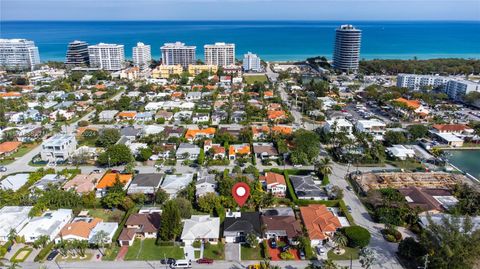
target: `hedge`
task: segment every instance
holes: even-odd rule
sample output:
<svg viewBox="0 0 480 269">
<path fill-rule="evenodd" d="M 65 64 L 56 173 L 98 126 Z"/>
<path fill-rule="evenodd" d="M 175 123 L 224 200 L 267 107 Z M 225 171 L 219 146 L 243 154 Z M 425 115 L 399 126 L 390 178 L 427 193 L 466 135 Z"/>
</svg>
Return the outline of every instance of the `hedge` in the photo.
<svg viewBox="0 0 480 269">
<path fill-rule="evenodd" d="M 347 219 L 349 221 L 350 225 L 354 225 L 355 223 L 355 222 L 351 214 L 349 213 L 344 201 L 343 200 L 339 200 L 338 206 L 342 211 L 344 215 Z"/>
<path fill-rule="evenodd" d="M 342 231 L 348 239 L 348 246 L 353 248 L 358 247 L 362 248 L 368 246 L 369 242 L 370 242 L 371 236 L 370 232 L 366 229 L 360 226 L 350 226 L 348 227 L 342 228 Z"/>
<path fill-rule="evenodd" d="M 263 240 L 262 243 L 262 249 L 264 256 L 265 259 L 269 260 L 271 259 L 268 248 L 267 241 L 268 240 Z"/>
<path fill-rule="evenodd" d="M 41 250 L 40 251 L 34 259 L 34 263 L 35 262 L 43 261 L 52 250 L 55 244 L 53 241 L 48 244 Z"/>
</svg>

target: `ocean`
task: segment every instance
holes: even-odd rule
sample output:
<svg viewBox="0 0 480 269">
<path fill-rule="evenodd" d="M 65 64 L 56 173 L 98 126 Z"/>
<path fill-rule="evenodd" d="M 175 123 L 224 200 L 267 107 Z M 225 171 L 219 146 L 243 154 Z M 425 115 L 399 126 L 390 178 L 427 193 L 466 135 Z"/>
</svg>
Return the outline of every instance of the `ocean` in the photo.
<svg viewBox="0 0 480 269">
<path fill-rule="evenodd" d="M 336 27 L 347 22 L 331 21 L 84 21 L 0 21 L 0 38 L 24 38 L 33 40 L 39 48 L 41 60 L 64 60 L 68 42 L 75 40 L 82 40 L 92 44 L 101 42 L 125 44 L 126 57 L 130 59 L 135 42 L 143 42 L 152 46 L 152 57 L 160 59 L 160 47 L 166 42 L 180 41 L 197 47 L 197 58 L 203 58 L 203 45 L 216 42 L 231 42 L 236 44 L 237 59 L 249 51 L 257 54 L 263 59 L 273 61 L 302 60 L 314 56 L 325 56 L 331 60 Z M 402 22 L 381 22 L 351 21 L 350 23 L 363 31 L 361 53 L 362 59 L 413 59 L 448 58 L 452 57 L 465 58 L 480 58 L 480 21 L 466 22 L 414 21 Z"/>
<path fill-rule="evenodd" d="M 447 156 L 448 161 L 454 165 L 458 168 L 470 174 L 480 180 L 480 149 L 478 150 L 447 150 L 448 155 Z"/>
</svg>

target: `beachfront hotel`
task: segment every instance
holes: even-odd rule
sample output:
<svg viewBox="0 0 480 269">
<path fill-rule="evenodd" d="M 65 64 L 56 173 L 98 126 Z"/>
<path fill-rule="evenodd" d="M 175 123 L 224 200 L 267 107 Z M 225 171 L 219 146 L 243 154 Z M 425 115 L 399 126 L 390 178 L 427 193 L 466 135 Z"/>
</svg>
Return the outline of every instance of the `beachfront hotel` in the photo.
<svg viewBox="0 0 480 269">
<path fill-rule="evenodd" d="M 257 55 L 250 52 L 246 53 L 248 54 L 244 54 L 243 65 L 244 71 L 249 72 L 247 71 L 252 71 L 257 72 L 261 71 L 261 61 L 259 57 Z"/>
<path fill-rule="evenodd" d="M 235 64 L 235 44 L 231 43 L 218 42 L 214 44 L 208 44 L 204 46 L 204 50 L 205 64 L 208 65 L 227 66 Z"/>
<path fill-rule="evenodd" d="M 125 61 L 124 50 L 124 45 L 113 44 L 99 43 L 100 44 L 88 46 L 88 49 L 90 61 L 90 67 L 97 68 L 109 71 L 117 71 L 122 69 Z"/>
<path fill-rule="evenodd" d="M 196 60 L 196 46 L 186 46 L 185 43 L 179 42 L 173 43 L 166 43 L 161 47 L 162 59 L 162 65 L 175 65 L 180 64 L 185 70 L 189 64 L 195 64 Z"/>
<path fill-rule="evenodd" d="M 34 42 L 29 40 L 23 39 L 0 39 L 0 66 L 5 68 L 9 70 L 34 70 L 36 66 L 40 64 L 40 59 L 38 47 L 35 46 Z"/>
<path fill-rule="evenodd" d="M 361 30 L 357 29 L 351 25 L 343 25 L 336 29 L 336 34 L 335 39 L 333 61 L 333 67 L 336 69 L 347 72 L 357 72 L 359 65 L 360 52 L 361 38 Z"/>
<path fill-rule="evenodd" d="M 133 58 L 133 62 L 135 66 L 138 66 L 142 68 L 146 67 L 151 61 L 152 57 L 151 56 L 151 47 L 150 45 L 146 45 L 142 42 L 138 42 L 136 47 L 133 47 L 132 52 Z"/>
<path fill-rule="evenodd" d="M 89 66 L 90 60 L 89 62 L 88 43 L 81 41 L 76 40 L 74 41 L 69 43 L 67 50 L 66 59 L 66 60 L 65 64 L 69 66 Z"/>
</svg>

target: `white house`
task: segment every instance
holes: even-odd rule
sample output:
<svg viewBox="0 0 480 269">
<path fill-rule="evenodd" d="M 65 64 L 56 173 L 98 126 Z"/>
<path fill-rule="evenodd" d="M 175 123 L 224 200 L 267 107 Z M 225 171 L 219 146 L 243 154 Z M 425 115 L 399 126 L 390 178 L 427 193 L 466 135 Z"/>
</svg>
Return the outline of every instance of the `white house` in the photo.
<svg viewBox="0 0 480 269">
<path fill-rule="evenodd" d="M 215 179 L 215 175 L 214 174 L 210 174 L 209 175 L 207 171 L 202 171 L 198 176 L 197 181 L 195 185 L 196 191 L 196 197 L 200 197 L 208 193 L 216 193 L 217 183 Z"/>
<path fill-rule="evenodd" d="M 10 175 L 1 181 L 0 182 L 0 189 L 7 190 L 11 190 L 16 191 L 22 187 L 28 180 L 30 174 L 26 173 L 22 173 L 20 174 Z"/>
<path fill-rule="evenodd" d="M 101 222 L 96 225 L 91 231 L 89 235 L 89 243 L 93 244 L 96 242 L 97 234 L 102 231 L 106 236 L 104 242 L 105 244 L 109 244 L 112 243 L 112 237 L 113 239 L 115 233 L 118 228 L 118 223 L 114 222 Z"/>
<path fill-rule="evenodd" d="M 176 158 L 180 160 L 182 160 L 186 158 L 184 157 L 188 157 L 185 159 L 193 160 L 196 160 L 198 157 L 200 153 L 200 149 L 197 145 L 185 143 L 181 143 L 178 148 L 176 152 Z"/>
<path fill-rule="evenodd" d="M 358 132 L 361 132 L 370 134 L 379 140 L 383 139 L 383 135 L 385 134 L 386 130 L 386 124 L 376 119 L 371 119 L 373 120 L 360 120 L 356 123 L 355 128 Z"/>
<path fill-rule="evenodd" d="M 178 192 L 188 186 L 193 180 L 193 173 L 184 173 L 186 174 L 174 175 L 166 175 L 161 185 L 161 188 L 167 192 L 171 198 L 175 198 Z"/>
<path fill-rule="evenodd" d="M 42 235 L 48 236 L 50 240 L 54 240 L 55 238 L 63 227 L 70 222 L 73 217 L 73 211 L 70 209 L 59 209 L 55 211 L 49 211 L 45 212 L 42 216 L 32 218 L 26 226 L 17 234 L 24 237 L 26 243 L 32 243 Z"/>
<path fill-rule="evenodd" d="M 287 188 L 285 179 L 283 175 L 271 172 L 266 172 L 265 175 L 260 177 L 260 182 L 262 182 L 266 188 L 268 192 L 272 193 L 272 195 L 279 197 L 284 197 L 286 193 Z"/>
<path fill-rule="evenodd" d="M 11 230 L 15 230 L 17 233 L 27 224 L 30 219 L 29 214 L 30 210 L 34 207 L 30 206 L 4 206 L 0 211 L 0 242 L 2 243 L 8 241 L 8 237 Z"/>
<path fill-rule="evenodd" d="M 77 143 L 76 139 L 74 135 L 60 134 L 56 134 L 48 139 L 42 143 L 42 146 L 40 154 L 43 161 L 54 162 L 63 162 L 67 160 L 74 154 L 76 149 Z"/>
<path fill-rule="evenodd" d="M 187 246 L 192 244 L 194 241 L 199 240 L 213 244 L 217 244 L 220 234 L 220 218 L 216 217 L 211 217 L 208 215 L 192 215 L 190 219 L 183 220 L 183 230 L 181 235 L 181 239 Z"/>
<path fill-rule="evenodd" d="M 413 149 L 405 147 L 404 145 L 393 145 L 392 147 L 388 147 L 386 150 L 391 156 L 397 158 L 401 160 L 405 160 L 408 158 L 414 158 L 415 156 L 415 152 Z"/>
<path fill-rule="evenodd" d="M 348 135 L 352 134 L 353 126 L 348 120 L 340 118 L 339 118 L 331 120 L 327 120 L 324 129 L 327 133 L 332 132 L 344 132 Z"/>
</svg>

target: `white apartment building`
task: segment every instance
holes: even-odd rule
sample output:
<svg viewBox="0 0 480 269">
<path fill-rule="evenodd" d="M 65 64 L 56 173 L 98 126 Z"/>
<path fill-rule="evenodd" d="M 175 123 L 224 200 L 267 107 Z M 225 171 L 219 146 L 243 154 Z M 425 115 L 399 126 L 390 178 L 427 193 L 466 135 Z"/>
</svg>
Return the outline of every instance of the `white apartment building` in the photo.
<svg viewBox="0 0 480 269">
<path fill-rule="evenodd" d="M 445 90 L 445 91 L 450 98 L 457 101 L 461 101 L 465 95 L 471 92 L 480 92 L 480 83 L 478 83 L 466 80 L 449 80 L 446 85 Z"/>
<path fill-rule="evenodd" d="M 142 42 L 138 42 L 136 47 L 133 47 L 132 52 L 133 57 L 133 61 L 136 66 L 143 67 L 147 66 L 151 61 L 152 57 L 151 56 L 151 47 L 150 45 L 146 45 Z"/>
<path fill-rule="evenodd" d="M 36 66 L 40 64 L 40 59 L 38 47 L 35 46 L 34 42 L 29 40 L 23 39 L 0 39 L 0 66 L 10 70 L 19 69 L 25 69 L 34 70 Z"/>
<path fill-rule="evenodd" d="M 208 65 L 227 66 L 235 64 L 235 44 L 231 43 L 218 42 L 214 44 L 208 44 L 204 46 L 204 50 L 205 64 Z"/>
<path fill-rule="evenodd" d="M 261 70 L 261 60 L 257 55 L 250 52 L 246 53 L 248 54 L 244 54 L 243 65 L 244 71 L 249 71 L 260 72 Z"/>
<path fill-rule="evenodd" d="M 124 65 L 125 59 L 124 49 L 124 45 L 113 44 L 99 43 L 100 44 L 88 46 L 88 50 L 90 62 L 90 66 L 94 68 L 99 68 L 104 70 L 113 71 L 117 71 L 122 69 Z"/>
<path fill-rule="evenodd" d="M 166 43 L 161 47 L 162 57 L 162 64 L 165 65 L 178 65 L 176 64 L 182 65 L 183 68 L 187 68 L 189 64 L 195 64 L 196 60 L 196 46 L 186 46 L 185 43 L 179 42 L 173 43 Z"/>
<path fill-rule="evenodd" d="M 342 118 L 338 118 L 338 119 L 327 120 L 325 126 L 324 124 L 324 129 L 327 133 L 334 132 L 343 132 L 347 134 L 347 135 L 351 135 L 353 130 L 353 125 L 347 120 Z"/>
<path fill-rule="evenodd" d="M 386 131 L 386 124 L 376 119 L 371 119 L 373 120 L 360 120 L 356 123 L 355 128 L 358 132 L 362 132 L 367 133 L 374 135 L 381 135 L 385 133 Z"/>
<path fill-rule="evenodd" d="M 32 243 L 36 240 L 41 236 L 48 236 L 50 241 L 54 240 L 55 238 L 63 227 L 70 222 L 73 217 L 73 211 L 70 209 L 57 209 L 59 210 L 45 212 L 42 216 L 32 218 L 17 235 L 25 238 L 25 243 Z"/>
<path fill-rule="evenodd" d="M 397 74 L 397 87 L 407 88 L 411 90 L 419 90 L 425 87 L 429 87 L 430 86 L 434 88 L 443 88 L 450 79 L 447 77 L 431 75 L 404 74 Z"/>
<path fill-rule="evenodd" d="M 59 162 L 63 162 L 69 159 L 74 153 L 76 149 L 77 143 L 76 139 L 74 135 L 56 134 L 48 139 L 42 143 L 42 148 L 40 153 L 42 161 L 55 162 L 53 163 Z"/>
</svg>

